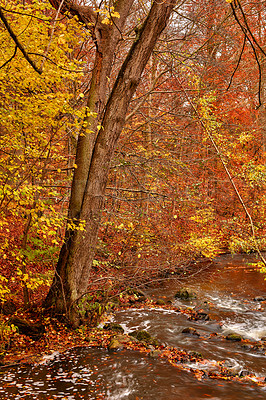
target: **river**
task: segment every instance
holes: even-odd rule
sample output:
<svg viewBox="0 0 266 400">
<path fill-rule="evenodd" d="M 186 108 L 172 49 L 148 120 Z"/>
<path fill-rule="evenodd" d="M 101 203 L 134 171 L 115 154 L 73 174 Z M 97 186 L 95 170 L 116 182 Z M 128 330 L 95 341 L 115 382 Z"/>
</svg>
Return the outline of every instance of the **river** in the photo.
<svg viewBox="0 0 266 400">
<path fill-rule="evenodd" d="M 186 314 L 157 307 L 153 309 L 131 309 L 118 312 L 111 317 L 113 321 L 121 324 L 127 333 L 137 329 L 145 329 L 163 343 L 190 351 L 200 352 L 207 361 L 199 367 L 210 371 L 218 360 L 226 360 L 226 366 L 239 374 L 254 374 L 254 379 L 266 376 L 266 362 L 265 350 L 262 345 L 266 336 L 266 313 L 263 302 L 254 300 L 255 297 L 266 297 L 266 283 L 263 276 L 250 264 L 252 257 L 238 255 L 233 257 L 228 255 L 217 258 L 212 266 L 189 278 L 184 284 L 197 293 L 197 299 L 188 302 L 173 298 L 180 283 L 174 280 L 164 282 L 160 287 L 150 289 L 148 293 L 156 298 L 160 297 L 172 301 L 181 308 L 205 309 L 211 320 L 189 321 Z M 178 369 L 162 359 L 155 359 L 140 353 L 126 350 L 111 353 L 104 349 L 74 348 L 63 354 L 56 354 L 42 365 L 23 366 L 15 367 L 1 373 L 0 390 L 0 399 L 108 399 L 113 400 L 124 399 L 135 400 L 139 399 L 172 400 L 184 397 L 186 400 L 219 399 L 233 400 L 266 399 L 266 386 L 258 386 L 253 380 L 243 383 L 228 381 L 205 379 L 198 381 L 192 373 Z M 238 333 L 248 340 L 248 345 L 244 342 L 233 342 L 223 338 L 231 332 Z M 200 336 L 183 334 L 182 330 L 188 327 L 195 328 Z M 191 365 L 186 368 L 198 368 L 198 365 Z"/>
</svg>

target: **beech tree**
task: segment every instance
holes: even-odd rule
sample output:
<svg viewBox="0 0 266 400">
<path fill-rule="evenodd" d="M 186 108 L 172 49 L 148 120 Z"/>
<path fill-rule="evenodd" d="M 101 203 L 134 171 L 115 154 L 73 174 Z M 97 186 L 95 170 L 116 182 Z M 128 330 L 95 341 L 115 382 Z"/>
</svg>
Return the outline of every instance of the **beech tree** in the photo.
<svg viewBox="0 0 266 400">
<path fill-rule="evenodd" d="M 231 10 L 232 5 L 224 0 L 192 2 L 163 2 L 82 0 L 73 1 L 45 0 L 38 2 L 16 0 L 7 6 L 3 1 L 0 7 L 2 55 L 0 66 L 2 94 L 1 152 L 2 207 L 0 211 L 5 218 L 0 243 L 4 277 L 10 278 L 4 269 L 7 264 L 19 266 L 20 282 L 28 287 L 39 270 L 34 254 L 40 259 L 47 278 L 56 272 L 44 306 L 57 314 L 65 314 L 74 325 L 81 323 L 79 312 L 99 287 L 116 289 L 138 283 L 176 271 L 176 266 L 200 256 L 213 257 L 223 248 L 236 251 L 254 248 L 253 240 L 240 203 L 226 178 L 223 166 L 209 136 L 214 139 L 252 215 L 264 244 L 262 219 L 265 202 L 261 188 L 265 181 L 262 146 L 263 107 L 256 111 L 254 107 L 258 102 L 258 77 L 252 49 Z M 255 22 L 262 20 L 258 18 L 247 21 L 250 29 L 260 33 Z M 171 15 L 175 16 L 158 41 L 159 36 Z M 260 87 L 265 86 L 260 56 Z M 56 265 L 64 231 L 60 226 L 66 226 L 65 239 Z M 16 241 L 13 241 L 12 218 L 16 229 Z M 236 12 L 243 24 L 245 20 L 238 7 Z M 250 15 L 248 3 L 244 9 L 246 15 Z M 263 89 L 259 97 L 264 104 Z M 46 151 L 47 142 L 52 150 Z M 49 259 L 42 256 L 49 253 Z"/>
<path fill-rule="evenodd" d="M 114 2 L 108 2 L 103 10 L 97 8 L 96 2 L 92 2 L 95 6 L 85 5 L 80 5 L 75 1 L 64 1 L 50 0 L 51 4 L 63 13 L 77 17 L 91 33 L 95 46 L 95 53 L 93 71 L 87 99 L 88 115 L 83 122 L 78 139 L 75 166 L 68 215 L 68 225 L 52 285 L 45 301 L 45 308 L 52 308 L 56 314 L 65 314 L 70 322 L 76 326 L 81 322 L 81 317 L 78 311 L 78 302 L 86 293 L 97 240 L 104 194 L 106 186 L 110 164 L 116 144 L 123 128 L 128 107 L 141 78 L 142 73 L 147 63 L 160 35 L 166 26 L 177 0 L 156 0 L 145 8 L 150 8 L 143 24 L 139 27 L 135 26 L 136 37 L 122 64 L 110 94 L 107 99 L 107 86 L 110 76 L 116 48 L 123 35 L 123 30 L 129 17 L 134 0 L 118 0 Z"/>
</svg>

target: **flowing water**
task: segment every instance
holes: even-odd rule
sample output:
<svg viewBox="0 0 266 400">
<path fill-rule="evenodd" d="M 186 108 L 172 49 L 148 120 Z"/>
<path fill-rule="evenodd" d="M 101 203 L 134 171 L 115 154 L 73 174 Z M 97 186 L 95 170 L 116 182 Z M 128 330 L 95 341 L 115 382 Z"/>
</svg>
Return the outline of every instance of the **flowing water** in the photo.
<svg viewBox="0 0 266 400">
<path fill-rule="evenodd" d="M 127 333 L 137 329 L 144 329 L 167 345 L 201 353 L 210 362 L 199 367 L 210 370 L 217 360 L 226 360 L 226 366 L 239 373 L 247 371 L 259 377 L 266 376 L 266 361 L 265 350 L 260 346 L 266 336 L 266 313 L 263 302 L 255 301 L 256 296 L 266 297 L 266 283 L 260 273 L 248 264 L 250 257 L 234 256 L 220 256 L 213 265 L 189 279 L 189 285 L 197 294 L 197 299 L 189 302 L 174 300 L 174 304 L 182 308 L 189 307 L 206 310 L 210 317 L 209 321 L 189 321 L 186 314 L 160 308 L 150 309 L 133 309 L 117 312 L 113 317 L 113 321 L 121 324 Z M 251 382 L 243 383 L 205 379 L 198 382 L 192 373 L 180 370 L 161 359 L 154 359 L 134 351 L 124 351 L 112 353 L 102 349 L 74 348 L 61 355 L 57 354 L 42 365 L 14 367 L 0 372 L 0 399 L 110 399 L 114 400 L 123 399 L 135 400 L 139 399 L 172 400 L 182 398 L 189 400 L 211 399 L 241 400 L 266 398 L 266 387 L 259 387 Z M 150 295 L 171 300 L 180 285 L 172 280 L 150 291 Z M 224 336 L 231 332 L 238 333 L 249 340 L 249 345 L 225 340 Z M 194 327 L 201 336 L 186 335 L 181 331 L 187 327 Z M 188 367 L 197 367 L 197 365 L 188 365 Z"/>
</svg>

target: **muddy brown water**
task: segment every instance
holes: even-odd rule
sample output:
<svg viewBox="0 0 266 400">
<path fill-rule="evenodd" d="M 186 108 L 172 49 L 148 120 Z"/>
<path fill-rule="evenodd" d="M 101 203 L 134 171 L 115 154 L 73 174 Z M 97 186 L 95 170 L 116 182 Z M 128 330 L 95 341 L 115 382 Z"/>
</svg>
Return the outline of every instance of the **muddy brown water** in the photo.
<svg viewBox="0 0 266 400">
<path fill-rule="evenodd" d="M 253 260 L 253 256 L 220 256 L 211 267 L 202 271 L 187 282 L 170 281 L 150 290 L 151 295 L 171 300 L 180 284 L 191 287 L 197 294 L 197 299 L 189 302 L 175 300 L 175 304 L 182 307 L 204 308 L 211 317 L 210 321 L 188 321 L 186 315 L 169 310 L 164 310 L 158 307 L 153 310 L 148 309 L 142 310 L 134 309 L 117 312 L 111 319 L 121 324 L 128 333 L 136 329 L 145 329 L 165 344 L 200 353 L 211 362 L 199 368 L 211 369 L 216 360 L 226 360 L 227 366 L 239 372 L 248 371 L 258 377 L 266 376 L 266 358 L 264 351 L 247 348 L 240 343 L 226 341 L 223 336 L 231 332 L 239 333 L 255 344 L 262 343 L 260 339 L 266 336 L 266 313 L 262 303 L 253 300 L 258 296 L 266 296 L 266 283 L 263 276 L 249 264 Z M 0 399 L 108 399 L 113 400 L 124 399 L 135 400 L 139 399 L 172 400 L 181 398 L 197 400 L 203 399 L 228 400 L 266 399 L 266 388 L 257 386 L 251 382 L 247 383 L 229 382 L 207 379 L 198 382 L 192 373 L 180 370 L 161 359 L 153 359 L 145 355 L 130 351 L 111 353 L 102 349 L 74 348 L 63 354 L 56 354 L 42 365 L 18 367 L 0 371 Z M 200 337 L 184 335 L 181 330 L 189 326 L 193 327 L 200 333 Z M 197 368 L 197 365 L 187 365 L 188 368 Z M 209 337 L 216 332 L 217 336 Z"/>
</svg>

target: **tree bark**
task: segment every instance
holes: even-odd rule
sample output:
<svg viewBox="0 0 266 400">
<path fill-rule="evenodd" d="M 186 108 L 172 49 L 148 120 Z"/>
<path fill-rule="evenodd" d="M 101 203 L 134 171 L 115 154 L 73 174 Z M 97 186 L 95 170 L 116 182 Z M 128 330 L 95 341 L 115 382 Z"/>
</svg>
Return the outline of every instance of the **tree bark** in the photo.
<svg viewBox="0 0 266 400">
<path fill-rule="evenodd" d="M 55 312 L 60 314 L 65 313 L 72 324 L 77 325 L 81 322 L 74 306 L 80 298 L 86 294 L 98 236 L 101 212 L 110 165 L 115 147 L 124 125 L 129 104 L 141 78 L 142 73 L 148 61 L 156 42 L 167 23 L 177 0 L 158 0 L 153 2 L 150 11 L 133 44 L 121 68 L 109 98 L 101 120 L 101 128 L 95 139 L 92 147 L 88 154 L 87 167 L 89 166 L 86 178 L 86 185 L 81 204 L 75 209 L 75 213 L 71 215 L 71 201 L 70 205 L 70 216 L 86 222 L 85 232 L 78 229 L 67 230 L 64 244 L 61 250 L 53 283 L 45 302 L 45 307 L 53 307 Z M 77 157 L 76 163 L 80 163 L 82 159 Z M 99 99 L 99 92 L 94 97 Z"/>
</svg>

